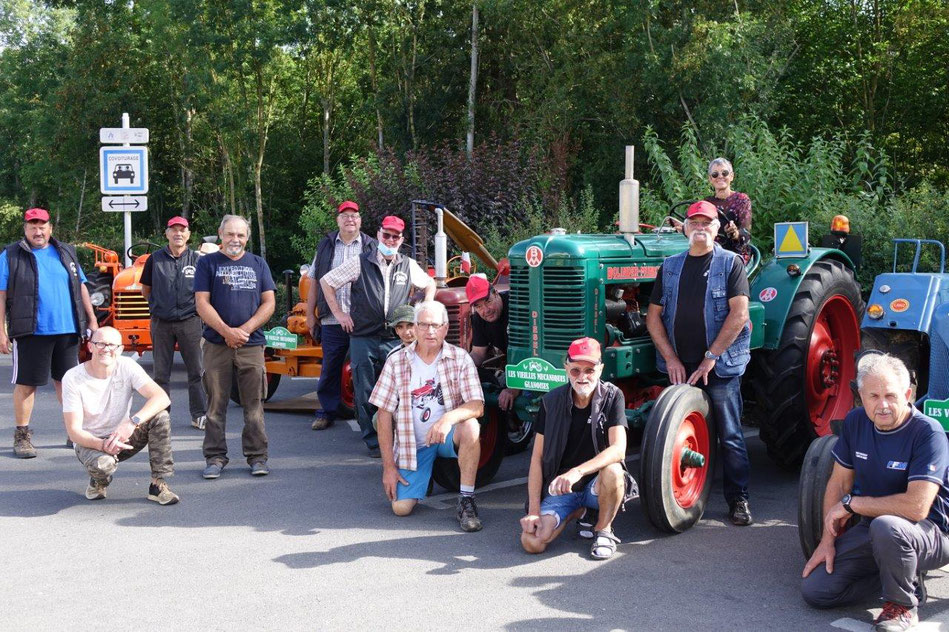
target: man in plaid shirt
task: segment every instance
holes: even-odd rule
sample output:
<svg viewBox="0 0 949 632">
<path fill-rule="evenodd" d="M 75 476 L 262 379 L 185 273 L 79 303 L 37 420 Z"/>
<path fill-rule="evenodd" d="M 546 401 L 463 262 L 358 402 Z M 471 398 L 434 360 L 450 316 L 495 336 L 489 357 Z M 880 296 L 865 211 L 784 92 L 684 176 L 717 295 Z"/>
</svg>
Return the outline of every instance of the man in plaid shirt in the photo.
<svg viewBox="0 0 949 632">
<path fill-rule="evenodd" d="M 458 459 L 461 481 L 457 515 L 461 529 L 468 532 L 479 531 L 482 527 L 474 500 L 474 489 L 480 454 L 478 418 L 483 414 L 484 397 L 474 363 L 465 351 L 444 341 L 448 331 L 448 314 L 444 305 L 436 301 L 424 301 L 415 308 L 416 342 L 393 354 L 386 363 L 369 401 L 378 408 L 378 435 L 383 463 L 383 485 L 395 515 L 408 516 L 419 500 L 425 497 L 436 457 Z"/>
</svg>

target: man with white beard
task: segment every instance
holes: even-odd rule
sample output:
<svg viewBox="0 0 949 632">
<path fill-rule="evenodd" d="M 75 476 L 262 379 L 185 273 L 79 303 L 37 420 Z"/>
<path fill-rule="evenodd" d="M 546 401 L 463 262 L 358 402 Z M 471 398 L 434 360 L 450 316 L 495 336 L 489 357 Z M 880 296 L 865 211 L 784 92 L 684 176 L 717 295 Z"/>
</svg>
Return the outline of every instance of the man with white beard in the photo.
<svg viewBox="0 0 949 632">
<path fill-rule="evenodd" d="M 724 482 L 723 489 L 731 522 L 738 526 L 752 525 L 748 489 L 750 465 L 741 425 L 742 406 L 741 377 L 750 359 L 749 286 L 742 257 L 714 243 L 720 224 L 717 207 L 706 201 L 699 201 L 689 206 L 684 229 L 690 245 L 687 251 L 665 259 L 659 271 L 651 293 L 647 316 L 647 326 L 656 348 L 658 370 L 667 373 L 671 384 L 688 383 L 704 390 L 711 400 L 714 423 L 722 450 Z"/>
<path fill-rule="evenodd" d="M 543 397 L 535 424 L 536 431 L 528 481 L 527 515 L 521 518 L 523 548 L 530 553 L 541 553 L 557 538 L 571 519 L 587 519 L 594 530 L 585 534 L 581 529 L 581 537 L 593 538 L 590 555 L 595 559 L 609 559 L 615 552 L 619 539 L 613 534 L 612 523 L 621 507 L 635 494 L 635 483 L 626 471 L 625 462 L 628 423 L 625 414 L 625 397 L 616 385 L 599 380 L 603 369 L 599 342 L 591 338 L 581 338 L 573 342 L 568 349 L 565 366 L 569 382 L 551 391 Z M 598 511 L 595 520 L 590 516 Z"/>
</svg>

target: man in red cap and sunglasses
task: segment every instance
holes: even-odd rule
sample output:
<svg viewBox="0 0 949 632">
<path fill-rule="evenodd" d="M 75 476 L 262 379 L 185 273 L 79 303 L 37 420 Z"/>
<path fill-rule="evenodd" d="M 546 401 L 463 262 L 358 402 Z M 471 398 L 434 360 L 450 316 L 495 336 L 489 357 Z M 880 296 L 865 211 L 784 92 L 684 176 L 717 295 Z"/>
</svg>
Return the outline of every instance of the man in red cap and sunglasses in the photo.
<svg viewBox="0 0 949 632">
<path fill-rule="evenodd" d="M 542 399 L 535 423 L 536 432 L 528 479 L 527 513 L 521 520 L 523 549 L 530 553 L 541 553 L 563 531 L 569 520 L 578 519 L 581 537 L 592 539 L 591 556 L 595 559 L 608 559 L 613 555 L 620 540 L 613 534 L 612 522 L 625 503 L 637 495 L 637 486 L 625 466 L 628 423 L 625 414 L 625 399 L 619 387 L 600 379 L 603 367 L 599 342 L 591 338 L 581 338 L 570 344 L 565 362 L 568 383 L 549 392 Z"/>
<path fill-rule="evenodd" d="M 144 265 L 141 277 L 142 293 L 149 302 L 151 339 L 153 348 L 154 380 L 170 396 L 169 382 L 176 344 L 186 367 L 188 379 L 189 405 L 192 426 L 203 431 L 206 421 L 206 409 L 205 394 L 202 382 L 203 368 L 201 342 L 203 326 L 195 307 L 194 276 L 200 254 L 189 247 L 190 230 L 188 220 L 180 215 L 168 220 L 165 232 L 168 245 L 149 256 Z"/>
<path fill-rule="evenodd" d="M 317 410 L 311 428 L 315 430 L 324 430 L 333 424 L 337 416 L 341 399 L 342 371 L 346 355 L 349 351 L 350 338 L 331 311 L 318 281 L 329 271 L 364 253 L 370 253 L 376 251 L 376 240 L 361 231 L 361 219 L 358 205 L 354 201 L 348 200 L 338 205 L 336 220 L 338 230 L 329 232 L 319 243 L 307 274 L 311 281 L 307 296 L 306 323 L 314 340 L 321 342 L 323 355 L 321 372 L 316 392 L 322 409 Z M 343 312 L 349 313 L 350 307 L 351 284 L 346 284 L 337 289 L 337 300 Z"/>
<path fill-rule="evenodd" d="M 320 282 L 327 304 L 343 330 L 350 336 L 350 352 L 357 419 L 371 457 L 380 458 L 378 435 L 372 424 L 374 408 L 368 401 L 387 353 L 400 342 L 385 325 L 397 307 L 408 303 L 414 288 L 424 289 L 426 302 L 434 299 L 436 287 L 433 279 L 427 275 L 413 259 L 401 255 L 398 251 L 404 240 L 405 223 L 400 217 L 386 215 L 377 234 L 377 248 L 375 252 L 365 252 L 335 268 L 320 278 Z M 339 300 L 339 289 L 351 283 L 350 308 L 345 311 Z"/>
<path fill-rule="evenodd" d="M 0 353 L 13 353 L 14 412 L 15 416 L 14 453 L 18 458 L 34 458 L 36 454 L 29 425 L 33 409 L 36 387 L 45 385 L 52 376 L 58 399 L 62 402 L 62 379 L 66 371 L 78 364 L 78 347 L 81 336 L 99 328 L 75 248 L 53 238 L 49 213 L 43 208 L 31 208 L 24 213 L 24 239 L 7 246 L 0 255 Z M 2 326 L 9 318 L 9 330 Z"/>
</svg>

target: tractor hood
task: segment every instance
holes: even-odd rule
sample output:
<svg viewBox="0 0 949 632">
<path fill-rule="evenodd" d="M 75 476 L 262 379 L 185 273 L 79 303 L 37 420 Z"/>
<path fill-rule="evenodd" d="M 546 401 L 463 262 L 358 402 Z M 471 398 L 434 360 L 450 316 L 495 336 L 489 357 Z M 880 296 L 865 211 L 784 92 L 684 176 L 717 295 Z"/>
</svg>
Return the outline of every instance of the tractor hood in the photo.
<svg viewBox="0 0 949 632">
<path fill-rule="evenodd" d="M 658 236 L 654 234 L 636 234 L 634 244 L 630 244 L 622 235 L 592 234 L 540 235 L 516 244 L 509 250 L 509 256 L 512 266 L 522 265 L 526 262 L 530 265 L 537 265 L 542 261 L 562 261 L 570 259 L 598 259 L 604 262 L 617 259 L 628 261 L 643 261 L 659 259 L 687 250 L 689 241 L 677 233 Z"/>
</svg>

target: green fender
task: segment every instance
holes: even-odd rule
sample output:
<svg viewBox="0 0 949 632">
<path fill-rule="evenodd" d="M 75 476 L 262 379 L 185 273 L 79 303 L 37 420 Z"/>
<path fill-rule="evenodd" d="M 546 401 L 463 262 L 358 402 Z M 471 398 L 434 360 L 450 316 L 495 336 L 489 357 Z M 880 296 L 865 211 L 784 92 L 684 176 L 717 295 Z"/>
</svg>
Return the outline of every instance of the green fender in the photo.
<svg viewBox="0 0 949 632">
<path fill-rule="evenodd" d="M 750 281 L 751 302 L 761 304 L 764 309 L 764 337 L 763 348 L 773 350 L 777 348 L 783 332 L 783 328 L 791 305 L 801 283 L 811 267 L 818 261 L 825 259 L 838 260 L 851 270 L 855 269 L 854 263 L 845 253 L 837 249 L 823 248 L 811 248 L 805 258 L 774 258 L 767 262 Z M 799 266 L 800 274 L 793 276 L 788 273 L 788 269 L 791 264 Z"/>
</svg>

